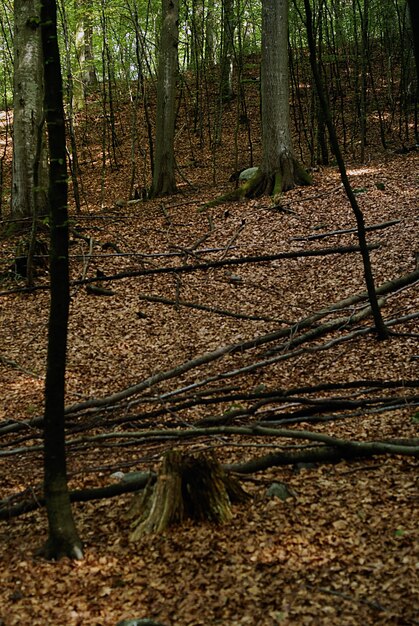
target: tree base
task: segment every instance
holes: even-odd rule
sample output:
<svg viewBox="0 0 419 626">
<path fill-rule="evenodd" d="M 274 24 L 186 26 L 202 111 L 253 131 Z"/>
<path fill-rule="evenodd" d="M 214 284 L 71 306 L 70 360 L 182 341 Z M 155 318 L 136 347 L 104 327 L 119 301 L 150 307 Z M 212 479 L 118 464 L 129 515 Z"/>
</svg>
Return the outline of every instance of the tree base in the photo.
<svg viewBox="0 0 419 626">
<path fill-rule="evenodd" d="M 209 202 L 204 205 L 203 210 L 231 201 L 235 201 L 246 198 L 254 198 L 266 195 L 272 196 L 275 202 L 278 202 L 281 194 L 298 185 L 308 185 L 312 184 L 312 179 L 310 175 L 298 161 L 294 157 L 284 156 L 278 170 L 271 173 L 266 173 L 259 168 L 254 175 L 247 181 L 236 189 Z"/>
<path fill-rule="evenodd" d="M 204 521 L 220 524 L 230 520 L 232 516 L 231 504 L 245 501 L 250 497 L 242 488 L 238 481 L 223 470 L 219 462 L 212 456 L 183 454 L 178 451 L 169 451 L 163 458 L 162 466 L 155 484 L 149 484 L 142 495 L 135 499 L 128 516 L 134 519 L 130 540 L 135 541 L 145 534 L 162 532 L 170 526 L 181 523 L 188 518 L 199 522 Z"/>
<path fill-rule="evenodd" d="M 49 560 L 53 560 L 57 561 L 64 557 L 76 560 L 83 559 L 82 543 L 79 537 L 73 516 L 67 484 L 65 476 L 56 474 L 52 479 L 47 478 L 49 475 L 46 470 L 44 487 L 46 504 L 48 519 L 48 538 L 44 546 L 39 550 L 38 554 Z"/>
<path fill-rule="evenodd" d="M 75 560 L 79 560 L 83 559 L 82 543 L 78 538 L 70 539 L 62 537 L 52 537 L 50 536 L 44 545 L 38 551 L 36 555 L 52 561 L 57 561 L 65 557 Z"/>
</svg>

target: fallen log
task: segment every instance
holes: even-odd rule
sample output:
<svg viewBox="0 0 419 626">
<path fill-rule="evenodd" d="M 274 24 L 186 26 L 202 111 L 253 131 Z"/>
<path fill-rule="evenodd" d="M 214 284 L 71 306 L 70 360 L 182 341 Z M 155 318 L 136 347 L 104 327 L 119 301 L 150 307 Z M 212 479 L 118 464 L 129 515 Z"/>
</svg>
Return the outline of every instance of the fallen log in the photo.
<svg viewBox="0 0 419 626">
<path fill-rule="evenodd" d="M 223 471 L 238 474 L 250 474 L 266 470 L 272 467 L 291 465 L 296 465 L 300 463 L 333 464 L 348 460 L 355 461 L 359 459 L 372 458 L 376 456 L 397 455 L 419 457 L 419 439 L 399 440 L 380 442 L 351 442 L 328 437 L 330 441 L 335 443 L 330 445 L 320 445 L 301 450 L 288 450 L 270 454 L 241 463 L 221 465 Z M 144 472 L 136 479 L 98 488 L 70 491 L 70 498 L 72 502 L 84 502 L 97 499 L 103 499 L 137 491 L 144 489 L 148 482 L 153 479 L 153 474 Z M 43 497 L 37 497 L 32 492 L 32 496 L 14 505 L 15 496 L 0 501 L 0 520 L 6 520 L 37 509 L 43 507 L 45 503 Z M 311 432 L 311 439 L 326 440 L 327 436 L 323 436 Z M 293 431 L 303 438 L 303 431 Z M 257 436 L 256 430 L 248 428 Z M 267 431 L 274 429 L 263 429 Z"/>
<path fill-rule="evenodd" d="M 332 236 L 343 234 L 357 233 L 357 228 L 348 228 L 346 229 L 341 229 L 319 233 L 304 237 L 293 237 L 290 241 L 309 241 L 318 240 Z M 368 226 L 365 227 L 365 231 L 368 232 L 383 229 L 400 223 L 401 219 L 392 220 Z"/>
</svg>

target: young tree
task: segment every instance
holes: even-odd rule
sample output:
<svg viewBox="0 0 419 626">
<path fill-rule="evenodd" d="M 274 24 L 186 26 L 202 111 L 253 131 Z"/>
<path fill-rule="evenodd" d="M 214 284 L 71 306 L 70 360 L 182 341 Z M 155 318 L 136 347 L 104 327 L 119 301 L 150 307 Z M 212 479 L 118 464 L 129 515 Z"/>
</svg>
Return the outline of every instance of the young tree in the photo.
<svg viewBox="0 0 419 626">
<path fill-rule="evenodd" d="M 175 106 L 178 65 L 178 21 L 179 7 L 178 0 L 162 0 L 162 26 L 161 30 L 157 84 L 157 108 L 155 154 L 153 177 L 151 196 L 155 197 L 176 192 L 174 145 L 175 124 L 176 110 Z"/>
<path fill-rule="evenodd" d="M 369 252 L 366 239 L 366 231 L 364 217 L 351 186 L 348 178 L 345 164 L 339 144 L 335 128 L 332 119 L 329 105 L 318 67 L 315 43 L 313 32 L 313 20 L 310 0 L 304 0 L 304 5 L 306 18 L 307 36 L 311 66 L 317 93 L 329 134 L 330 144 L 338 165 L 342 182 L 356 220 L 358 237 L 364 268 L 364 275 L 372 313 L 374 319 L 376 332 L 379 339 L 383 340 L 389 338 L 389 332 L 382 317 L 377 297 Z"/>
<path fill-rule="evenodd" d="M 92 17 L 93 5 L 91 0 L 78 0 L 76 7 L 77 24 L 76 27 L 75 39 L 77 58 L 80 69 L 81 81 L 85 91 L 91 88 L 95 88 L 97 84 L 97 78 L 94 59 L 93 38 L 93 21 Z"/>
<path fill-rule="evenodd" d="M 44 487 L 49 527 L 49 536 L 42 553 L 49 559 L 58 559 L 64 556 L 82 558 L 82 547 L 73 518 L 67 482 L 64 417 L 66 351 L 69 307 L 67 179 L 65 129 L 61 69 L 57 37 L 56 0 L 42 0 L 41 15 L 42 46 L 44 58 L 45 97 L 44 102 L 48 137 L 50 162 L 49 171 L 50 180 L 48 197 L 50 212 L 50 270 L 51 298 L 48 333 L 47 371 L 45 389 L 44 440 Z"/>
<path fill-rule="evenodd" d="M 44 136 L 43 97 L 43 70 L 40 28 L 40 0 L 14 0 L 14 63 L 13 126 L 13 170 L 12 193 L 12 213 L 14 217 L 23 218 L 47 213 L 47 163 Z"/>
<path fill-rule="evenodd" d="M 93 21 L 92 16 L 93 6 L 91 0 L 79 0 L 76 4 L 76 18 L 75 41 L 76 54 L 79 70 L 76 74 L 77 78 L 74 82 L 74 86 L 73 90 L 74 94 L 74 109 L 82 109 L 85 97 L 89 91 L 97 88 L 97 76 L 95 67 L 93 43 Z"/>
<path fill-rule="evenodd" d="M 415 59 L 417 83 L 416 86 L 415 119 L 415 134 L 416 142 L 419 142 L 418 126 L 417 113 L 419 105 L 419 25 L 419 4 L 418 0 L 408 0 L 412 28 L 414 55 Z"/>
</svg>

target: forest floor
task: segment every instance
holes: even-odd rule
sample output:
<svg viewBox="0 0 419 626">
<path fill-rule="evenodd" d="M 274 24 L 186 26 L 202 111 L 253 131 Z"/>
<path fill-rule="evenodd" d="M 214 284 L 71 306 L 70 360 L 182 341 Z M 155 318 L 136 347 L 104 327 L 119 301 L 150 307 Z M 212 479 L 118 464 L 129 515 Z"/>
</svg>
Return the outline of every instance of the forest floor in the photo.
<svg viewBox="0 0 419 626">
<path fill-rule="evenodd" d="M 378 342 L 373 332 L 356 333 L 373 325 L 370 317 L 341 327 L 296 349 L 291 340 L 299 334 L 297 322 L 319 310 L 365 290 L 360 253 L 339 253 L 208 268 L 194 272 L 135 275 L 138 271 L 244 257 L 357 245 L 356 233 L 349 232 L 308 239 L 314 235 L 354 228 L 354 219 L 335 166 L 314 171 L 314 185 L 287 192 L 279 209 L 266 198 L 227 204 L 198 212 L 205 202 L 232 188 L 231 142 L 225 140 L 216 157 L 217 175 L 213 183 L 214 157 L 203 149 L 188 161 L 188 137 L 183 148 L 179 194 L 169 198 L 128 204 L 129 137 L 118 170 L 107 172 L 104 200 L 100 177 L 100 146 L 90 143 L 90 162 L 82 163 L 84 185 L 82 211 L 72 215 L 71 279 L 126 273 L 134 275 L 99 284 L 114 291 L 112 296 L 95 295 L 85 284 L 72 285 L 67 378 L 67 406 L 106 396 L 223 346 L 236 344 L 285 328 L 293 329 L 279 352 L 268 354 L 266 345 L 226 353 L 224 357 L 183 372 L 103 412 L 83 413 L 70 425 L 68 459 L 71 490 L 118 483 L 118 473 L 157 469 L 163 452 L 172 448 L 212 451 L 224 463 L 236 463 L 282 450 L 304 451 L 307 441 L 206 432 L 195 438 L 167 440 L 145 436 L 146 430 L 195 428 L 197 421 L 243 411 L 228 424 L 240 426 L 277 417 L 281 425 L 356 442 L 418 437 L 418 318 L 395 325 L 390 340 Z M 220 526 L 187 523 L 134 543 L 129 541 L 130 525 L 125 516 L 133 495 L 74 504 L 76 522 L 84 544 L 84 560 L 48 563 L 34 554 L 46 538 L 47 524 L 44 508 L 0 522 L 0 623 L 5 626 L 28 624 L 35 626 L 115 626 L 122 618 L 149 617 L 171 626 L 419 624 L 419 558 L 417 492 L 417 460 L 395 455 L 342 461 L 334 464 L 290 464 L 243 476 L 242 485 L 253 496 L 248 505 L 234 505 L 232 522 Z M 42 415 L 49 291 L 18 292 L 25 282 L 9 273 L 19 236 L 1 239 L 0 426 L 26 422 L 29 428 L 0 437 L 1 499 L 20 493 L 37 497 L 42 483 L 42 453 L 39 427 L 29 421 Z M 394 224 L 368 233 L 374 273 L 377 286 L 415 270 L 419 248 L 419 153 L 374 152 L 365 164 L 348 163 L 348 172 L 368 226 L 396 220 Z M 419 312 L 419 291 L 417 282 L 390 294 L 382 308 L 385 321 Z M 249 416 L 250 399 L 234 400 L 234 393 L 299 389 L 299 398 L 265 404 Z M 317 400 L 367 400 L 357 408 L 331 409 L 297 415 L 315 387 Z M 272 482 L 285 482 L 293 496 L 284 501 L 266 493 Z M 192 403 L 179 411 L 166 393 L 171 391 Z M 226 399 L 212 405 L 196 400 L 222 393 Z M 286 358 L 253 367 L 273 354 L 287 354 Z M 35 283 L 46 286 L 49 276 L 40 269 Z M 355 303 L 345 311 L 349 318 L 360 310 Z M 339 390 L 339 385 L 351 382 L 354 388 Z M 391 400 L 380 410 L 383 399 Z"/>
</svg>

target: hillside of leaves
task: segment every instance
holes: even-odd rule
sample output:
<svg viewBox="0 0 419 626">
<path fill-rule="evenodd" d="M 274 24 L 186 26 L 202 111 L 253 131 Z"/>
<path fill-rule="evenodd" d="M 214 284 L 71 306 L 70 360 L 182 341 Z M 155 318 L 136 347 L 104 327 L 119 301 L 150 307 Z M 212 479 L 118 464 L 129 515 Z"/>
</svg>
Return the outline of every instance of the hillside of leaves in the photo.
<svg viewBox="0 0 419 626">
<path fill-rule="evenodd" d="M 150 617 L 167 626 L 303 625 L 418 624 L 417 459 L 405 449 L 418 444 L 419 291 L 419 157 L 417 151 L 380 150 L 372 115 L 367 158 L 361 165 L 348 155 L 348 175 L 365 216 L 375 278 L 384 317 L 392 331 L 389 341 L 377 342 L 367 305 L 354 219 L 335 166 L 315 169 L 313 186 L 291 190 L 275 205 L 267 198 L 205 208 L 205 203 L 235 186 L 229 179 L 233 171 L 257 162 L 260 155 L 257 86 L 248 85 L 253 163 L 249 162 L 249 132 L 235 101 L 224 106 L 221 144 L 209 146 L 210 125 L 194 132 L 193 105 L 186 100 L 180 108 L 176 140 L 179 194 L 154 201 L 130 200 L 131 140 L 131 107 L 121 101 L 116 116 L 117 143 L 102 153 L 109 139 L 99 104 L 94 100 L 77 120 L 82 179 L 80 212 L 71 211 L 71 303 L 67 379 L 67 433 L 70 488 L 73 492 L 120 484 L 130 473 L 157 470 L 165 450 L 205 451 L 233 469 L 252 498 L 247 505 L 236 505 L 231 523 L 220 526 L 187 523 L 132 544 L 127 514 L 133 494 L 74 503 L 75 515 L 85 547 L 84 561 L 48 563 L 35 556 L 46 535 L 46 514 L 37 504 L 42 496 L 42 414 L 49 296 L 45 258 L 39 253 L 35 290 L 26 291 L 24 279 L 15 274 L 16 249 L 25 237 L 21 233 L 1 238 L 0 441 L 1 489 L 0 554 L 0 624 L 111 626 L 126 618 Z M 146 128 L 140 118 L 136 187 L 149 185 Z M 341 450 L 334 463 L 309 461 L 312 450 Z M 385 442 L 373 457 L 352 445 Z M 271 495 L 274 482 L 287 485 L 287 499 Z M 29 513 L 11 515 L 21 502 L 31 502 Z M 266 459 L 263 471 L 245 464 Z M 47 242 L 47 226 L 39 228 L 38 239 Z M 9 145 L 4 181 L 11 175 Z"/>
</svg>

